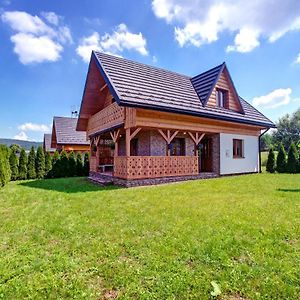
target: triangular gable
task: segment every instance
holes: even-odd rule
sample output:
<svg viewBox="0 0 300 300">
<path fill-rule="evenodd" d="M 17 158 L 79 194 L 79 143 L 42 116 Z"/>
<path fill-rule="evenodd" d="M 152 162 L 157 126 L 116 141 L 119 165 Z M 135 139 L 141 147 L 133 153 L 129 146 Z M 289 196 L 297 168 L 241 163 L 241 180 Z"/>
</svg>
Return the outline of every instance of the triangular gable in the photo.
<svg viewBox="0 0 300 300">
<path fill-rule="evenodd" d="M 55 148 L 56 150 L 57 146 L 57 143 L 56 132 L 54 118 L 53 120 L 52 130 L 51 139 L 51 148 Z"/>
<path fill-rule="evenodd" d="M 84 131 L 86 130 L 89 117 L 93 115 L 97 112 L 101 110 L 105 107 L 112 103 L 114 98 L 117 102 L 119 98 L 115 91 L 109 78 L 93 50 L 91 57 L 86 81 L 80 109 L 79 117 L 76 130 L 80 131 Z"/>
<path fill-rule="evenodd" d="M 244 113 L 243 108 L 231 77 L 226 65 L 224 61 L 224 63 L 212 69 L 194 77 L 191 80 L 196 91 L 201 101 L 204 106 L 217 107 L 216 98 L 216 93 L 217 89 L 223 89 L 228 91 L 228 109 L 242 113 Z"/>
</svg>

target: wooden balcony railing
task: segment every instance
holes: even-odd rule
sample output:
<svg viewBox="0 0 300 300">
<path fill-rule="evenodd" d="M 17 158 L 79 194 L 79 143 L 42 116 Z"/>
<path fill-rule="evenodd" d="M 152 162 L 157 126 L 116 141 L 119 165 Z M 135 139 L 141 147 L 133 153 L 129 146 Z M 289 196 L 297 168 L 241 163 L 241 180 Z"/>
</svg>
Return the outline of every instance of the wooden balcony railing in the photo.
<svg viewBox="0 0 300 300">
<path fill-rule="evenodd" d="M 194 156 L 133 156 L 129 157 L 125 156 L 115 157 L 114 172 L 114 176 L 119 178 L 130 179 L 156 178 L 161 177 L 181 176 L 190 175 L 195 175 L 199 174 L 198 167 L 198 157 Z"/>
<path fill-rule="evenodd" d="M 116 102 L 108 106 L 103 109 L 91 117 L 90 118 L 88 122 L 87 133 L 88 136 L 95 133 L 111 128 L 115 126 L 123 124 L 125 119 L 124 107 L 120 107 Z"/>
</svg>

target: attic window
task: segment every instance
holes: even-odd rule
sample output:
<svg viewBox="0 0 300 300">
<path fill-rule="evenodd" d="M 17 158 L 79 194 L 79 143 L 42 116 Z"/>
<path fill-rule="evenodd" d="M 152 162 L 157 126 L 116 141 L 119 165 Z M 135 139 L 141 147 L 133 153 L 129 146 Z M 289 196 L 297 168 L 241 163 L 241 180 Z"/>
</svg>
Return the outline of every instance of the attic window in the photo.
<svg viewBox="0 0 300 300">
<path fill-rule="evenodd" d="M 223 89 L 217 89 L 216 92 L 217 103 L 218 107 L 227 108 L 228 108 L 228 91 Z"/>
</svg>

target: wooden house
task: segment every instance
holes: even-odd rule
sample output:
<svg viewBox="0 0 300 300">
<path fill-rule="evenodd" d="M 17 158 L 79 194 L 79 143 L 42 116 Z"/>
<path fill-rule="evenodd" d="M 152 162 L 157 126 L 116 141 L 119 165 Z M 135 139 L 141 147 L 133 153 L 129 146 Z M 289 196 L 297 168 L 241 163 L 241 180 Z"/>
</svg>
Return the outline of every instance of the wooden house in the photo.
<svg viewBox="0 0 300 300">
<path fill-rule="evenodd" d="M 90 151 L 89 142 L 86 138 L 85 132 L 80 132 L 76 131 L 77 118 L 60 117 L 54 117 L 53 120 L 51 139 L 51 148 L 60 151 L 64 150 L 68 152 L 72 151 L 76 152 L 80 152 L 82 153 Z"/>
<path fill-rule="evenodd" d="M 272 122 L 242 98 L 238 94 L 225 63 L 198 75 L 191 77 L 107 54 L 97 52 L 92 52 L 76 130 L 86 132 L 86 136 L 90 143 L 91 158 L 90 163 L 90 176 L 100 181 L 108 178 L 115 183 L 130 186 L 144 184 L 150 184 L 223 175 L 259 172 L 259 139 L 262 132 L 274 126 Z"/>
<path fill-rule="evenodd" d="M 51 134 L 44 134 L 43 142 L 43 146 L 44 152 L 49 152 L 51 156 L 52 155 L 53 155 L 56 149 L 51 147 L 51 141 L 52 137 Z"/>
</svg>

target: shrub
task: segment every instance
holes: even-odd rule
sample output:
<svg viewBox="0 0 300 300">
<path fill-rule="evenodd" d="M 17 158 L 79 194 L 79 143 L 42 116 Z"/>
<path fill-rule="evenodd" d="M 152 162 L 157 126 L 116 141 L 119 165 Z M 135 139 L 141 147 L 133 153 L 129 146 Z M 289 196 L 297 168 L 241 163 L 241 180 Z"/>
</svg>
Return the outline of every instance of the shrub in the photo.
<svg viewBox="0 0 300 300">
<path fill-rule="evenodd" d="M 27 172 L 27 177 L 30 179 L 35 179 L 36 177 L 36 172 L 35 159 L 36 161 L 35 155 L 35 151 L 33 146 L 32 145 L 28 158 Z"/>
<path fill-rule="evenodd" d="M 272 147 L 269 151 L 266 167 L 266 171 L 272 173 L 276 172 L 275 171 L 275 155 L 273 150 Z"/>
<path fill-rule="evenodd" d="M 84 176 L 88 176 L 89 174 L 90 165 L 89 164 L 89 157 L 90 157 L 88 152 L 86 152 L 84 156 L 84 160 L 83 173 Z"/>
<path fill-rule="evenodd" d="M 11 175 L 11 180 L 13 180 L 14 181 L 18 179 L 18 159 L 16 154 L 16 150 L 15 149 L 11 149 L 10 152 L 9 160 Z"/>
<path fill-rule="evenodd" d="M 63 150 L 60 157 L 60 172 L 58 177 L 68 177 L 70 173 L 69 170 L 69 162 L 67 152 L 64 150 Z"/>
<path fill-rule="evenodd" d="M 286 152 L 282 144 L 280 144 L 279 150 L 276 161 L 276 168 L 277 172 L 282 173 L 286 172 L 286 166 L 287 162 L 286 157 Z"/>
<path fill-rule="evenodd" d="M 44 178 L 45 174 L 45 157 L 44 152 L 42 146 L 39 146 L 37 150 L 36 157 L 36 177 L 40 179 Z"/>
<path fill-rule="evenodd" d="M 9 152 L 8 148 L 4 145 L 0 145 L 0 187 L 5 185 L 6 183 L 10 181 L 11 174 L 10 170 L 9 157 Z"/>
<path fill-rule="evenodd" d="M 297 173 L 298 169 L 298 162 L 299 156 L 297 150 L 297 149 L 294 143 L 292 142 L 289 149 L 287 162 L 286 169 L 288 173 Z"/>
<path fill-rule="evenodd" d="M 45 155 L 45 176 L 48 177 L 49 177 L 52 169 L 52 160 L 51 156 L 49 152 L 46 152 Z"/>
<path fill-rule="evenodd" d="M 77 153 L 76 160 L 76 175 L 79 176 L 83 176 L 83 166 L 82 155 L 81 153 Z"/>
<path fill-rule="evenodd" d="M 20 153 L 19 164 L 19 179 L 21 180 L 25 180 L 27 177 L 27 156 L 25 151 L 26 150 L 22 148 Z"/>
<path fill-rule="evenodd" d="M 76 160 L 74 151 L 71 151 L 69 154 L 69 158 L 68 156 L 69 162 L 69 176 L 71 177 L 76 176 Z"/>
</svg>

